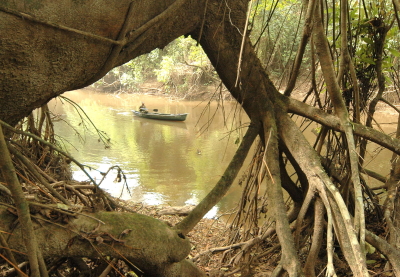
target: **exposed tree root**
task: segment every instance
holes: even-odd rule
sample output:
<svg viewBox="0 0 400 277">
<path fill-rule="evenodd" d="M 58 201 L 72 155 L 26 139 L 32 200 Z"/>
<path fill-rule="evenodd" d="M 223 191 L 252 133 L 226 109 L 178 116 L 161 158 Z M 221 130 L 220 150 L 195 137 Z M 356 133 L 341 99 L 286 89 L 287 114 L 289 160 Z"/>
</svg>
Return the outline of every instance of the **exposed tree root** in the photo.
<svg viewBox="0 0 400 277">
<path fill-rule="evenodd" d="M 175 37 L 189 34 L 198 39 L 225 85 L 250 118 L 251 124 L 237 153 L 218 184 L 190 214 L 173 228 L 155 219 L 129 213 L 113 213 L 119 205 L 99 189 L 97 184 L 86 171 L 85 167 L 55 144 L 48 108 L 43 107 L 38 121 L 31 115 L 15 129 L 0 120 L 1 127 L 7 130 L 8 142 L 0 135 L 0 164 L 3 177 L 0 186 L 2 205 L 2 230 L 12 232 L 11 224 L 18 214 L 18 223 L 8 247 L 28 252 L 31 276 L 47 276 L 45 258 L 55 255 L 54 268 L 68 260 L 83 272 L 96 267 L 96 275 L 107 275 L 110 269 L 117 273 L 121 259 L 138 275 L 157 276 L 200 276 L 205 275 L 184 258 L 189 254 L 190 245 L 186 237 L 208 210 L 222 198 L 238 173 L 255 138 L 260 138 L 255 157 L 242 182 L 244 189 L 238 213 L 232 223 L 229 244 L 226 248 L 214 248 L 202 256 L 223 251 L 223 262 L 236 267 L 228 275 L 238 271 L 250 275 L 253 256 L 261 258 L 272 249 L 281 248 L 281 253 L 274 256 L 272 276 L 315 276 L 323 273 L 327 276 L 336 276 L 340 270 L 359 276 L 368 276 L 366 241 L 384 255 L 396 274 L 400 274 L 397 232 L 400 224 L 394 214 L 399 212 L 398 175 L 400 166 L 394 163 L 390 178 L 385 184 L 388 194 L 383 208 L 379 209 L 376 195 L 360 174 L 368 140 L 374 142 L 400 155 L 400 140 L 371 128 L 376 105 L 381 100 L 385 87 L 382 70 L 385 39 L 389 27 L 384 24 L 367 30 L 373 34 L 374 62 L 368 65 L 369 73 L 374 72 L 368 80 L 360 77 L 365 71 L 358 71 L 350 56 L 349 45 L 347 1 L 343 0 L 340 60 L 335 60 L 331 46 L 327 43 L 322 1 L 309 1 L 302 40 L 285 95 L 280 94 L 266 73 L 265 66 L 258 58 L 247 29 L 252 1 L 197 1 L 180 0 L 155 6 L 155 11 L 132 26 L 135 1 L 117 1 L 123 13 L 106 18 L 105 23 L 119 20 L 109 31 L 110 39 L 74 29 L 26 14 L 28 21 L 64 38 L 64 34 L 106 43 L 93 50 L 93 55 L 78 55 L 79 62 L 96 61 L 86 75 L 86 68 L 76 71 L 78 76 L 73 75 L 54 92 L 42 87 L 45 95 L 37 97 L 35 85 L 29 85 L 33 75 L 24 78 L 7 75 L 14 83 L 15 88 L 6 87 L 8 95 L 16 94 L 22 100 L 19 83 L 27 86 L 27 96 L 36 95 L 35 99 L 23 103 L 10 113 L 0 112 L 7 122 L 15 123 L 31 109 L 68 89 L 76 88 L 101 78 L 107 70 L 147 51 L 165 45 Z M 311 39 L 312 80 L 304 104 L 288 97 L 296 81 L 301 59 L 310 36 Z M 289 113 L 296 113 L 320 125 L 321 129 L 313 148 Z M 48 41 L 39 35 L 41 43 L 50 45 L 37 52 L 21 39 L 9 44 L 19 49 L 6 49 L 5 52 L 26 57 L 31 51 L 38 56 L 59 44 L 61 40 Z M 78 185 L 67 178 L 67 162 L 75 162 L 87 175 L 91 183 Z M 361 124 L 361 115 L 373 91 L 372 80 L 378 81 L 378 92 L 369 105 L 366 126 Z M 14 22 L 25 28 L 24 13 L 0 7 Z M 52 59 L 35 74 L 45 75 L 55 66 Z M 12 74 L 26 68 L 15 61 L 7 63 Z M 24 254 L 8 253 L 10 263 L 15 265 Z M 37 203 L 27 204 L 23 190 L 32 192 L 28 196 L 38 198 Z M 66 53 L 76 53 L 75 45 L 65 44 Z M 44 17 L 54 11 L 38 8 L 36 12 Z M 98 264 L 83 263 L 78 257 L 89 257 Z M 324 80 L 317 87 L 318 63 Z M 383 223 L 390 241 L 380 238 Z M 88 51 L 91 44 L 75 43 Z M 334 62 L 339 62 L 339 75 L 335 72 Z M 351 93 L 345 103 L 343 93 L 349 93 L 351 87 Z M 15 161 L 16 170 L 11 162 L 9 150 Z M 98 256 L 112 256 L 111 262 Z M 347 263 L 337 263 L 343 256 Z M 50 76 L 58 81 L 58 73 Z M 65 182 L 59 184 L 60 173 Z M 159 35 L 170 28 L 166 36 Z M 59 234 L 53 237 L 49 230 Z M 290 205 L 294 210 L 287 214 Z M 82 23 L 83 28 L 93 28 Z M 96 212 L 94 217 L 87 210 Z M 312 264 L 319 258 L 320 264 Z M 101 30 L 105 25 L 98 22 Z M 123 234 L 127 241 L 119 238 Z"/>
</svg>

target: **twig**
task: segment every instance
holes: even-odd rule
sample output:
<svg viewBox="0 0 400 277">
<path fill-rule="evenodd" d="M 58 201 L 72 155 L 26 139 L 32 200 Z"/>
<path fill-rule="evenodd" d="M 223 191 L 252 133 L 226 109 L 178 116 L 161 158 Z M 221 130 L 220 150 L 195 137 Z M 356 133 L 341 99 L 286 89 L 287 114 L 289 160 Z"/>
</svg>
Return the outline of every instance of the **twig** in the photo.
<svg viewBox="0 0 400 277">
<path fill-rule="evenodd" d="M 269 134 L 266 144 L 264 153 L 263 158 L 263 163 L 267 170 L 273 184 L 275 184 L 274 178 L 273 177 L 265 160 L 265 157 L 267 150 L 270 139 L 271 138 L 272 130 L 271 131 L 270 129 Z"/>
<path fill-rule="evenodd" d="M 97 186 L 97 184 L 84 168 L 85 166 L 79 162 L 74 158 L 61 149 L 50 143 L 33 134 L 19 130 L 16 129 L 4 122 L 5 121 L 0 120 L 0 125 L 11 131 L 15 133 L 24 135 L 32 138 L 48 146 L 54 150 L 67 157 L 77 165 L 88 177 L 91 181 L 92 182 Z"/>
<path fill-rule="evenodd" d="M 18 265 L 16 269 L 15 267 L 8 269 L 9 270 L 3 272 L 3 276 L 12 276 L 11 274 L 15 273 L 13 272 L 18 272 L 18 274 L 20 274 L 21 268 L 22 268 L 28 265 L 29 262 L 27 261 L 25 261 L 19 264 Z M 29 276 L 22 273 L 22 274 L 24 275 L 18 275 L 20 276 L 24 276 L 22 277 Z"/>
<path fill-rule="evenodd" d="M 7 258 L 3 256 L 3 258 L 7 260 L 11 266 L 17 271 L 18 276 L 22 277 L 23 276 L 28 276 L 25 274 L 18 268 L 16 259 L 15 258 L 6 240 L 1 232 L 0 233 L 0 244 L 5 251 L 6 251 L 8 258 L 8 260 Z"/>
<path fill-rule="evenodd" d="M 108 276 L 108 273 L 110 273 L 111 269 L 116 267 L 114 267 L 114 266 L 117 260 L 117 258 L 114 258 L 110 261 L 112 262 L 109 262 L 107 266 L 104 270 L 99 276 L 100 277 L 104 277 Z"/>
<path fill-rule="evenodd" d="M 14 154 L 28 169 L 37 179 L 41 184 L 51 192 L 53 196 L 57 198 L 62 202 L 67 205 L 71 205 L 71 203 L 66 199 L 51 186 L 44 178 L 44 177 L 39 174 L 35 169 L 32 162 L 27 158 L 20 153 L 17 149 L 8 144 L 8 148 L 12 154 Z"/>
</svg>

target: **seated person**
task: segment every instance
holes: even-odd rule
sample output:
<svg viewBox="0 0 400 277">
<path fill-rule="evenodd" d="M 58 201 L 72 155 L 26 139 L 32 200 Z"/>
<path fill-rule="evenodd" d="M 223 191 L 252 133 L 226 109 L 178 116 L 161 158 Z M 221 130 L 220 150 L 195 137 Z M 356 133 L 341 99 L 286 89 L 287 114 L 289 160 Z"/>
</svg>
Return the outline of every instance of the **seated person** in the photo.
<svg viewBox="0 0 400 277">
<path fill-rule="evenodd" d="M 142 101 L 142 104 L 139 109 L 140 112 L 148 112 L 148 111 L 144 103 Z"/>
</svg>

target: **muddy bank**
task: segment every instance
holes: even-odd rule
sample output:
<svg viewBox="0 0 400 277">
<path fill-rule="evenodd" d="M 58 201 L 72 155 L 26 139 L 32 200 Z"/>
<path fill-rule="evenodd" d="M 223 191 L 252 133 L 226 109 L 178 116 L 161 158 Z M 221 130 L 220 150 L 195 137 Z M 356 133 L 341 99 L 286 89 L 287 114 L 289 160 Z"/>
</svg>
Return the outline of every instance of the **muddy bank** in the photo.
<svg viewBox="0 0 400 277">
<path fill-rule="evenodd" d="M 116 85 L 98 84 L 96 83 L 86 88 L 90 89 L 94 89 L 99 92 L 110 93 L 112 94 L 127 93 L 144 94 L 149 95 L 162 96 L 175 99 L 180 99 L 201 101 L 216 100 L 234 100 L 230 93 L 225 87 L 222 83 L 217 84 L 203 85 L 198 85 L 186 88 L 182 87 L 169 87 L 163 83 L 154 80 L 139 85 L 135 90 L 131 89 L 127 89 L 121 86 Z"/>
</svg>

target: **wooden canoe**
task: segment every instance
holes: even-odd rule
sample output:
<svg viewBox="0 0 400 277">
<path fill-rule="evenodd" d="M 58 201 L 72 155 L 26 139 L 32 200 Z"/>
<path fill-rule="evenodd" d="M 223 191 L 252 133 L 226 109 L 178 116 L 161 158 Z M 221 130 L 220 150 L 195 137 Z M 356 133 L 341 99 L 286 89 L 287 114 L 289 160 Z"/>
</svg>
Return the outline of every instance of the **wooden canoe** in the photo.
<svg viewBox="0 0 400 277">
<path fill-rule="evenodd" d="M 144 118 L 160 120 L 177 121 L 185 121 L 186 118 L 188 114 L 187 113 L 181 114 L 170 114 L 154 112 L 141 111 L 137 111 L 133 110 L 133 114 L 136 116 Z"/>
</svg>

